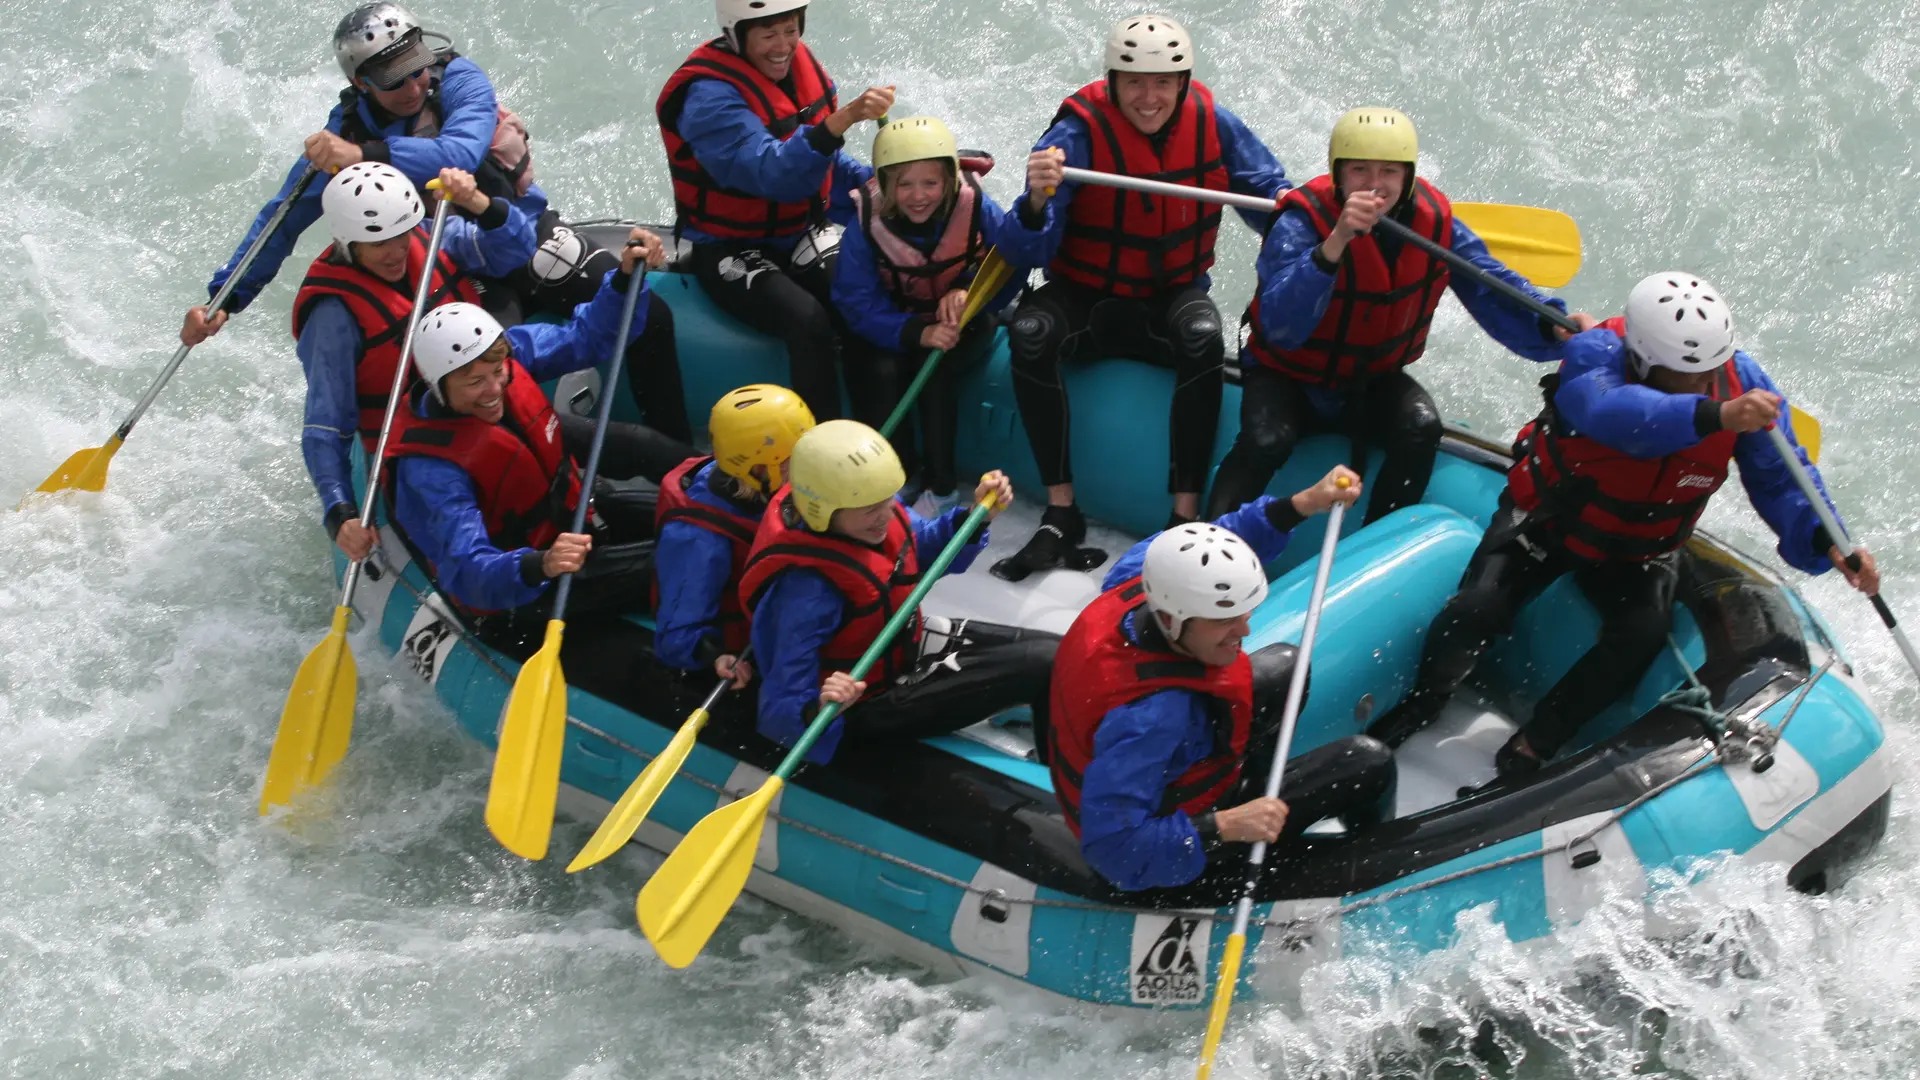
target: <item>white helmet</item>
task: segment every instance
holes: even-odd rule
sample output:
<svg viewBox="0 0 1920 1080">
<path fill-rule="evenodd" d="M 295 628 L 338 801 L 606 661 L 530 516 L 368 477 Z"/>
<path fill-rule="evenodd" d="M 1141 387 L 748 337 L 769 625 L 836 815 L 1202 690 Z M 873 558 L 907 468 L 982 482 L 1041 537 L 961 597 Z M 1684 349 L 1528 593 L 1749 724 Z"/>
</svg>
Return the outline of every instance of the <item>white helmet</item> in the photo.
<svg viewBox="0 0 1920 1080">
<path fill-rule="evenodd" d="M 804 9 L 809 0 L 716 0 L 717 13 L 722 33 L 736 52 L 741 50 L 742 46 L 735 33 L 737 23 Z"/>
<path fill-rule="evenodd" d="M 423 39 L 424 32 L 416 19 L 400 5 L 382 0 L 358 7 L 343 18 L 336 28 L 333 43 L 335 57 L 349 81 L 364 77 L 379 89 L 393 89 L 409 75 L 432 65 L 437 57 Z"/>
<path fill-rule="evenodd" d="M 1146 14 L 1122 20 L 1111 30 L 1106 49 L 1106 71 L 1169 73 L 1192 71 L 1194 50 L 1189 33 L 1180 23 L 1164 15 Z"/>
<path fill-rule="evenodd" d="M 463 302 L 452 302 L 430 310 L 422 318 L 414 344 L 413 361 L 419 375 L 439 398 L 441 380 L 479 357 L 505 334 L 501 324 L 479 305 Z"/>
<path fill-rule="evenodd" d="M 1730 310 L 1716 288 L 1692 274 L 1675 271 L 1652 275 L 1639 282 L 1630 293 L 1625 306 L 1626 333 L 1625 342 L 1641 375 L 1652 365 L 1686 373 L 1700 373 L 1720 367 L 1732 357 L 1734 349 Z"/>
<path fill-rule="evenodd" d="M 1166 631 L 1170 639 L 1178 637 L 1187 618 L 1226 619 L 1254 610 L 1268 595 L 1268 583 L 1263 566 L 1253 549 L 1238 535 L 1209 523 L 1186 523 L 1160 533 L 1149 545 L 1143 562 L 1142 581 L 1148 608 L 1172 620 Z"/>
<path fill-rule="evenodd" d="M 411 181 L 391 165 L 375 162 L 360 162 L 342 169 L 324 189 L 322 197 L 323 214 L 334 239 L 340 243 L 383 241 L 411 230 L 423 220 L 425 213 L 419 194 Z"/>
<path fill-rule="evenodd" d="M 542 242 L 531 258 L 528 269 L 544 284 L 555 284 L 566 280 L 581 270 L 592 251 L 583 238 L 565 225 L 556 225 L 547 240 Z"/>
</svg>

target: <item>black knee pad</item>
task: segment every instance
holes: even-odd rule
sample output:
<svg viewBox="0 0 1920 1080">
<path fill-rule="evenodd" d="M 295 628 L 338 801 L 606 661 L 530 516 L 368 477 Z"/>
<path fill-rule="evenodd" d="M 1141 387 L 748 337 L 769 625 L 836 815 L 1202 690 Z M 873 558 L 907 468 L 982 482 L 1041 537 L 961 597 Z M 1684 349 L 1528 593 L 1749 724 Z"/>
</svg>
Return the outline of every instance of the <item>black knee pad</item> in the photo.
<svg viewBox="0 0 1920 1080">
<path fill-rule="evenodd" d="M 1424 448 L 1437 445 L 1442 438 L 1444 426 L 1436 405 L 1430 398 L 1423 396 L 1418 400 L 1410 402 L 1402 409 L 1393 436 L 1398 443 L 1405 446 Z"/>
<path fill-rule="evenodd" d="M 1249 654 L 1254 696 L 1253 733 L 1255 737 L 1277 730 L 1283 718 L 1285 700 L 1298 659 L 1297 647 L 1288 643 L 1273 643 Z M 1306 684 L 1303 688 L 1302 708 L 1310 692 L 1311 676 L 1309 671 Z"/>
<path fill-rule="evenodd" d="M 1300 436 L 1294 424 L 1269 421 L 1253 426 L 1243 426 L 1238 437 L 1238 442 L 1254 455 L 1266 466 L 1276 470 L 1283 466 L 1298 443 Z"/>
<path fill-rule="evenodd" d="M 1053 312 L 1034 306 L 1019 308 L 1009 325 L 1009 345 L 1012 362 L 1021 367 L 1045 366 L 1058 346 L 1058 323 Z"/>
<path fill-rule="evenodd" d="M 1209 366 L 1224 362 L 1225 346 L 1219 314 L 1211 305 L 1200 305 L 1182 316 L 1174 327 L 1176 342 L 1184 357 L 1211 362 Z"/>
</svg>

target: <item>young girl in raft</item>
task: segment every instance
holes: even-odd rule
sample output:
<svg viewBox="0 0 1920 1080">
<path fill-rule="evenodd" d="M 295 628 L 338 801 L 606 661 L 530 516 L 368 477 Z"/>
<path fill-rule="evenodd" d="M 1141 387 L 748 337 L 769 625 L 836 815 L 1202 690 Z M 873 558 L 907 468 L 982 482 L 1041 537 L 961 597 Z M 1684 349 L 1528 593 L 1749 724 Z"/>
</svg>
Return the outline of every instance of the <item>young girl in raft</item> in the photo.
<svg viewBox="0 0 1920 1080">
<path fill-rule="evenodd" d="M 993 339 L 993 321 L 983 316 L 1011 304 L 1025 275 L 1020 273 L 962 332 L 959 326 L 968 288 L 987 254 L 1009 231 L 1003 223 L 1007 213 L 981 190 L 975 178 L 991 169 L 991 159 L 971 152 L 962 157 L 945 123 L 929 116 L 891 122 L 878 133 L 873 146 L 874 177 L 851 193 L 859 227 L 845 234 L 831 287 L 834 303 L 869 354 L 851 394 L 858 420 L 880 428 L 933 350 L 947 351 L 919 399 L 921 495 L 914 509 L 930 518 L 958 505 L 954 451 L 958 376 L 984 359 Z M 913 427 L 909 419 L 891 437 L 910 474 L 915 466 Z"/>
</svg>

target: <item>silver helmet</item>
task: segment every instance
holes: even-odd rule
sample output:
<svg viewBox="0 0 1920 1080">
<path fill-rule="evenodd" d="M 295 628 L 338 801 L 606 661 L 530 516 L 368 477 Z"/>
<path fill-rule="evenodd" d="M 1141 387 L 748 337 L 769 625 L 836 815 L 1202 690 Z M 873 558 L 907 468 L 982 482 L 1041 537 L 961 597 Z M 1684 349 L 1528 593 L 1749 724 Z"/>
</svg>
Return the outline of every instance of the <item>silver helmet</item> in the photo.
<svg viewBox="0 0 1920 1080">
<path fill-rule="evenodd" d="M 423 29 L 412 15 L 397 4 L 383 0 L 356 8 L 340 21 L 333 39 L 335 57 L 349 81 L 360 78 L 383 90 L 397 88 L 407 77 L 432 65 L 436 59 L 433 50 L 423 41 Z"/>
</svg>

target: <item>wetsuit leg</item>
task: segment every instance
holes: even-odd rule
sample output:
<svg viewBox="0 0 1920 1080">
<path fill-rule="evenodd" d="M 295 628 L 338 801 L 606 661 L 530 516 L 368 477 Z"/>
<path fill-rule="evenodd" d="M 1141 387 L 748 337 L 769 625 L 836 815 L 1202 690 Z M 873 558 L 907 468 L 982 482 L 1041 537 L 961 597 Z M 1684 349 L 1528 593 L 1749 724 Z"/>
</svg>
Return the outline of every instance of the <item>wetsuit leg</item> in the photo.
<svg viewBox="0 0 1920 1080">
<path fill-rule="evenodd" d="M 1404 701 L 1370 725 L 1367 733 L 1394 747 L 1435 719 L 1496 637 L 1507 634 L 1520 608 L 1572 567 L 1559 545 L 1542 540 L 1504 492 L 1493 522 L 1469 563 L 1459 589 L 1428 628 L 1416 684 Z"/>
<path fill-rule="evenodd" d="M 846 711 L 846 736 L 849 741 L 916 739 L 949 733 L 981 721 L 1006 708 L 1026 703 L 1035 710 L 1036 731 L 1044 731 L 1053 660 L 1060 639 L 1054 635 L 987 624 L 962 622 L 957 629 L 958 639 L 942 634 L 923 641 L 923 655 L 913 671 L 877 695 Z"/>
<path fill-rule="evenodd" d="M 1060 372 L 1061 363 L 1075 358 L 1088 329 L 1091 311 L 1099 296 L 1069 282 L 1051 282 L 1026 296 L 1016 309 L 1009 325 L 1010 358 L 1016 402 L 1044 486 L 1071 483 L 1070 437 L 1070 407 Z"/>
<path fill-rule="evenodd" d="M 644 611 L 650 606 L 655 546 L 652 540 L 596 545 L 576 574 L 569 599 L 567 616 L 636 611 Z"/>
<path fill-rule="evenodd" d="M 1552 757 L 1590 719 L 1623 695 L 1630 692 L 1665 646 L 1678 579 L 1678 554 L 1642 562 L 1610 562 L 1576 569 L 1575 580 L 1603 618 L 1598 642 L 1543 696 L 1522 734 L 1541 759 Z"/>
<path fill-rule="evenodd" d="M 955 492 L 958 484 L 956 454 L 960 378 L 986 361 L 995 338 L 996 323 L 982 317 L 969 325 L 956 348 L 939 360 L 939 366 L 922 391 L 915 410 L 919 420 L 922 478 L 926 489 L 940 495 Z M 930 356 L 930 351 L 921 350 L 913 369 L 916 373 Z"/>
<path fill-rule="evenodd" d="M 1423 497 L 1433 469 L 1443 428 L 1437 407 L 1429 393 L 1403 370 L 1374 379 L 1368 387 L 1362 409 L 1370 443 L 1383 451 L 1383 461 L 1374 482 L 1365 523 L 1370 523 L 1393 511 L 1419 502 Z"/>
<path fill-rule="evenodd" d="M 1157 306 L 1154 322 L 1170 346 L 1176 381 L 1170 407 L 1169 492 L 1203 492 L 1211 466 L 1224 384 L 1225 348 L 1220 313 L 1204 288 L 1192 287 L 1179 291 Z"/>
<path fill-rule="evenodd" d="M 1216 473 L 1213 491 L 1205 511 L 1207 520 L 1218 518 L 1261 496 L 1308 430 L 1316 415 L 1300 383 L 1258 363 L 1243 366 L 1240 433 Z"/>
<path fill-rule="evenodd" d="M 641 425 L 611 421 L 603 449 L 597 474 L 615 480 L 642 478 L 658 483 L 669 471 L 696 453 L 691 445 Z M 595 426 L 595 419 L 560 412 L 561 440 L 569 455 L 583 467 L 589 454 Z"/>
<path fill-rule="evenodd" d="M 784 259 L 754 246 L 705 243 L 693 245 L 692 263 L 697 279 L 715 304 L 728 314 L 751 327 L 781 339 L 787 347 L 790 364 L 789 384 L 806 402 L 818 422 L 842 417 L 838 367 L 839 345 L 829 305 L 788 272 Z"/>
<path fill-rule="evenodd" d="M 853 418 L 878 431 L 899 401 L 917 365 L 916 360 L 895 350 L 880 348 L 865 340 L 849 339 L 843 348 L 843 361 L 848 374 L 847 387 Z M 910 412 L 890 435 L 889 440 L 901 462 L 903 474 L 911 478 L 920 466 L 913 416 Z"/>
<path fill-rule="evenodd" d="M 1279 797 L 1288 805 L 1288 818 L 1282 832 L 1282 842 L 1300 834 L 1315 822 L 1338 816 L 1351 827 L 1379 821 L 1395 785 L 1396 771 L 1392 750 L 1379 740 L 1362 734 L 1338 739 L 1292 758 L 1287 765 Z M 1266 777 L 1263 770 L 1248 798 L 1263 794 Z"/>
<path fill-rule="evenodd" d="M 690 444 L 692 435 L 686 404 L 671 309 L 658 293 L 649 292 L 644 331 L 628 346 L 625 357 L 632 396 L 648 427 L 671 439 Z"/>
</svg>

